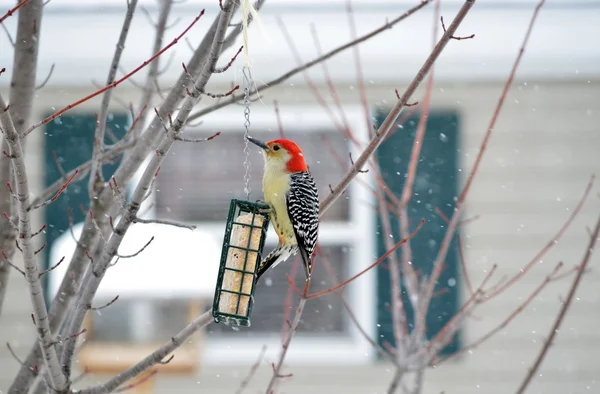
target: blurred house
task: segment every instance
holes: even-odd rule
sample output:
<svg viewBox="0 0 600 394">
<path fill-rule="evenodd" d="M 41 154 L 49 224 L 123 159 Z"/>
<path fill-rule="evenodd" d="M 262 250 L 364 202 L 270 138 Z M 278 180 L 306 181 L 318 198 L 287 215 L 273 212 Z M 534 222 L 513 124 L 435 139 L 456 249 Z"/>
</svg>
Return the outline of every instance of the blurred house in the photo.
<svg viewBox="0 0 600 394">
<path fill-rule="evenodd" d="M 600 210 L 596 187 L 565 235 L 552 242 L 583 194 L 591 175 L 600 169 L 600 47 L 599 2 L 554 0 L 542 8 L 466 203 L 466 217 L 481 216 L 460 229 L 470 281 L 477 286 L 495 262 L 499 266 L 492 282 L 517 274 L 532 258 L 539 261 L 511 288 L 478 309 L 446 350 L 450 355 L 480 338 L 518 309 L 560 261 L 569 269 L 580 262 L 589 239 L 586 227 L 594 224 Z M 437 252 L 445 227 L 434 208 L 448 215 L 471 169 L 527 29 L 536 1 L 530 0 L 478 1 L 457 31 L 460 36 L 476 35 L 474 39 L 450 42 L 436 64 L 430 113 L 410 213 L 413 223 L 426 217 L 423 233 L 413 240 L 414 264 L 425 271 Z M 393 28 L 327 61 L 328 73 L 344 114 L 338 108 L 321 65 L 289 79 L 262 92 L 262 100 L 251 102 L 251 134 L 267 140 L 280 134 L 272 100 L 277 100 L 285 135 L 301 144 L 323 197 L 345 172 L 350 151 L 355 158 L 361 152 L 337 127 L 347 123 L 356 139 L 367 142 L 371 124 L 379 124 L 397 99 L 393 90 L 404 91 L 433 48 L 434 6 L 429 5 Z M 205 261 L 221 241 L 230 198 L 244 198 L 243 106 L 232 105 L 207 115 L 185 131 L 188 136 L 207 137 L 219 130 L 223 134 L 206 144 L 176 144 L 159 174 L 145 216 L 194 223 L 206 241 L 183 247 L 173 235 L 172 248 L 190 251 L 183 257 L 196 275 L 213 274 L 217 261 Z M 40 84 L 54 63 L 54 71 L 35 101 L 35 121 L 88 94 L 105 80 L 124 15 L 124 1 L 52 0 L 44 13 L 38 77 Z M 345 1 L 267 1 L 260 15 L 268 37 L 252 27 L 249 35 L 252 76 L 259 87 L 320 54 L 310 32 L 313 23 L 324 53 L 379 27 L 416 5 L 418 1 L 352 0 L 355 34 L 350 27 Z M 384 393 L 393 372 L 350 320 L 339 295 L 332 294 L 310 302 L 287 358 L 293 378 L 284 384 L 286 393 Z M 569 279 L 551 283 L 530 305 L 486 343 L 426 372 L 425 393 L 507 393 L 515 391 L 540 349 L 569 286 Z M 286 312 L 290 263 L 275 268 L 258 289 L 250 328 L 237 330 L 213 323 L 197 344 L 199 369 L 194 376 L 159 376 L 159 392 L 233 393 L 265 343 L 269 362 L 277 358 Z M 600 387 L 599 285 L 596 254 L 558 335 L 529 392 L 553 394 L 598 392 Z M 385 251 L 372 188 L 372 171 L 360 177 L 324 217 L 320 235 L 321 245 L 339 281 L 363 269 Z M 187 299 L 167 296 L 179 292 L 179 283 L 174 279 L 152 297 L 146 293 L 124 297 L 95 318 L 94 335 L 96 339 L 124 343 L 165 339 L 185 324 Z M 67 171 L 88 159 L 99 99 L 86 102 L 28 137 L 28 166 L 34 196 L 60 177 L 57 159 Z M 377 342 L 392 341 L 389 313 L 389 272 L 382 266 L 353 283 L 344 293 L 364 331 Z M 0 342 L 8 340 L 20 356 L 26 354 L 34 337 L 28 296 L 21 276 L 14 274 L 0 321 Z M 418 117 L 418 111 L 384 144 L 378 154 L 384 178 L 399 197 Z M 447 291 L 437 298 L 428 325 L 433 329 L 445 323 L 469 295 L 455 246 L 449 255 L 440 285 Z M 47 242 L 70 238 L 66 210 L 70 207 L 77 223 L 84 217 L 78 206 L 86 201 L 87 181 L 72 185 L 56 204 L 35 215 L 36 224 L 48 223 Z M 182 19 L 165 34 L 165 45 L 178 35 L 204 6 L 208 12 L 187 35 L 192 46 L 200 41 L 217 11 L 217 1 L 190 0 L 175 6 L 170 20 Z M 150 57 L 155 30 L 142 11 L 135 14 L 123 57 L 122 71 L 129 72 Z M 138 102 L 146 69 L 113 91 L 109 129 L 118 139 L 131 123 L 128 104 Z M 160 90 L 171 87 L 192 51 L 182 40 L 161 58 Z M 240 57 L 227 73 L 215 75 L 207 90 L 220 94 L 243 82 Z M 0 352 L 0 388 L 7 387 L 19 365 L 4 348 Z M 262 158 L 251 148 L 251 199 L 260 199 Z M 318 258 L 314 291 L 332 286 L 322 257 Z M 8 39 L 0 37 L 0 66 L 11 69 L 12 53 Z M 463 2 L 446 0 L 440 8 L 447 26 Z M 264 364 L 249 389 L 262 388 L 272 369 Z M 155 267 L 161 255 L 149 251 L 134 262 Z M 280 16 L 302 59 L 297 60 L 278 24 Z M 124 289 L 144 281 L 144 271 L 120 284 Z M 158 11 L 155 1 L 140 0 L 155 21 Z M 240 40 L 223 55 L 222 65 L 239 50 Z M 128 236 L 128 244 L 142 246 L 148 239 Z M 198 109 L 209 107 L 217 101 L 205 96 Z M 9 31 L 16 31 L 15 17 L 4 22 Z M 331 111 L 320 105 L 313 89 L 317 89 Z M 550 242 L 551 248 L 542 258 L 535 255 Z M 423 101 L 424 82 L 413 100 Z M 0 91 L 8 91 L 7 78 L 2 77 Z M 266 249 L 272 248 L 275 237 L 271 231 Z M 15 2 L 0 0 L 1 10 Z M 165 260 L 161 269 L 170 270 L 170 261 Z M 147 323 L 140 325 L 140 309 Z M 47 252 L 44 264 L 53 264 Z"/>
</svg>

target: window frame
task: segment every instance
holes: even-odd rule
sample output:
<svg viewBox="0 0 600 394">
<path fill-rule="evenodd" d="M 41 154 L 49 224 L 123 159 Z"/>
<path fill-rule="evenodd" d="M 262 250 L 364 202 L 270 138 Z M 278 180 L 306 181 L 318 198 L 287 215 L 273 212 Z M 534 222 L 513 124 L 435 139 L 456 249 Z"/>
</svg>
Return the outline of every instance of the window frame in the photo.
<svg viewBox="0 0 600 394">
<path fill-rule="evenodd" d="M 367 186 L 355 181 L 348 187 L 353 197 L 350 201 L 348 221 L 329 221 L 321 224 L 319 240 L 323 245 L 346 245 L 350 248 L 348 273 L 354 275 L 369 266 L 374 260 L 376 251 L 373 230 L 375 217 L 373 207 L 375 199 L 369 188 L 373 182 L 369 174 L 360 174 Z M 287 355 L 288 362 L 298 364 L 311 364 L 318 358 L 321 363 L 338 365 L 353 364 L 368 364 L 376 360 L 376 351 L 351 320 L 347 318 L 348 334 L 338 338 L 296 335 Z M 203 356 L 205 362 L 215 365 L 230 365 L 254 362 L 263 345 L 267 346 L 266 357 L 270 359 L 277 358 L 281 347 L 281 327 L 277 326 L 272 335 L 257 335 L 250 338 L 237 338 L 233 335 L 222 338 L 205 337 Z M 349 286 L 345 293 L 348 304 L 353 306 L 353 312 L 365 333 L 371 338 L 376 337 L 376 279 L 375 270 L 370 270 Z M 305 129 L 308 134 L 313 131 L 322 132 L 329 129 L 337 131 L 334 122 L 321 106 L 286 103 L 280 103 L 280 117 L 284 130 L 294 124 L 294 130 Z M 233 105 L 203 116 L 201 125 L 187 128 L 183 133 L 188 139 L 211 135 L 218 131 L 225 133 L 237 133 L 242 137 L 244 130 L 243 107 Z M 360 150 L 348 140 L 348 147 L 354 158 L 358 156 L 370 138 L 361 105 L 352 104 L 344 106 L 346 119 L 352 127 L 354 136 L 361 146 Z M 280 129 L 273 108 L 257 102 L 251 105 L 250 122 L 250 135 L 260 139 L 262 130 L 274 132 Z M 218 237 L 223 237 L 223 221 L 213 222 L 188 222 L 197 226 L 198 230 L 205 231 Z M 144 204 L 149 207 L 144 217 L 151 218 L 155 216 L 154 191 Z M 263 165 L 262 160 L 253 155 L 251 166 Z M 271 226 L 266 237 L 272 239 L 277 237 Z M 132 184 L 136 185 L 144 171 L 138 171 Z M 210 149 L 211 141 L 201 144 L 198 149 Z M 322 161 L 331 154 L 324 148 Z"/>
</svg>

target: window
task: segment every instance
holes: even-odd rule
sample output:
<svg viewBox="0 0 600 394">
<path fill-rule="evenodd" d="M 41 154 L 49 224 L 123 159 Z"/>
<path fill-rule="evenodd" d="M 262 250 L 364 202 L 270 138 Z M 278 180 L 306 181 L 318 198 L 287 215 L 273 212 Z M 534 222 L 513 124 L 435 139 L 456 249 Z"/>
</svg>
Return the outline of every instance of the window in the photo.
<svg viewBox="0 0 600 394">
<path fill-rule="evenodd" d="M 159 218 L 190 222 L 222 239 L 229 202 L 232 198 L 247 199 L 244 190 L 244 165 L 243 112 L 241 108 L 232 107 L 207 116 L 199 129 L 190 128 L 184 132 L 188 138 L 198 138 L 220 131 L 221 135 L 209 142 L 197 144 L 189 143 L 177 143 L 170 152 L 157 177 L 154 198 L 154 215 Z M 268 353 L 275 355 L 278 350 L 289 289 L 287 276 L 291 271 L 293 262 L 289 261 L 268 272 L 258 285 L 251 318 L 251 327 L 235 330 L 225 324 L 212 324 L 208 330 L 206 358 L 218 362 L 230 363 L 232 359 L 254 359 L 263 344 L 269 344 Z M 290 358 L 298 361 L 314 359 L 316 355 L 332 362 L 369 362 L 372 349 L 351 323 L 338 294 L 330 294 L 307 303 L 295 340 L 298 344 L 290 348 Z M 342 281 L 372 263 L 371 242 L 363 242 L 371 236 L 370 227 L 365 225 L 371 216 L 370 193 L 357 184 L 352 186 L 324 215 L 320 229 L 320 243 L 329 260 L 338 279 Z M 349 152 L 354 150 L 344 136 L 336 130 L 327 115 L 318 108 L 281 107 L 285 138 L 293 139 L 300 145 L 317 184 L 321 200 L 330 193 L 329 185 L 335 185 L 345 172 Z M 360 282 L 349 287 L 346 296 L 367 330 L 374 331 L 372 277 L 366 275 Z M 266 141 L 280 137 L 275 115 L 272 110 L 256 104 L 252 109 L 250 135 Z M 262 181 L 263 159 L 257 148 L 250 143 L 251 200 L 262 199 Z M 319 256 L 315 262 L 315 275 L 310 291 L 318 291 L 333 286 Z M 275 245 L 277 238 L 271 227 L 264 250 L 267 254 Z M 303 283 L 304 274 L 297 256 L 296 283 Z M 332 149 L 345 164 L 332 160 Z M 359 128 L 356 132 L 362 140 L 367 133 Z M 364 125 L 359 114 L 352 124 Z M 223 349 L 235 349 L 235 356 Z M 351 111 L 347 113 L 361 114 L 361 110 Z M 293 293 L 295 306 L 299 297 Z"/>
<path fill-rule="evenodd" d="M 437 207 L 450 217 L 454 206 L 454 199 L 458 192 L 459 119 L 456 113 L 452 112 L 431 111 L 428 116 L 427 129 L 425 134 L 413 189 L 413 197 L 407 210 L 412 223 L 416 223 L 423 218 L 427 221 L 411 241 L 413 261 L 417 270 L 430 274 L 447 226 L 434 210 Z M 402 129 L 388 138 L 377 151 L 378 158 L 383 177 L 394 194 L 401 195 L 408 164 L 420 114 L 416 114 L 407 121 Z M 459 310 L 459 286 L 458 255 L 455 237 L 446 259 L 446 266 L 434 291 L 446 290 L 432 299 L 426 320 L 428 338 L 436 334 Z M 391 315 L 389 309 L 391 300 L 389 271 L 384 263 L 377 269 L 378 291 L 378 337 L 380 343 L 387 342 L 394 344 Z M 414 327 L 414 315 L 406 292 L 403 288 L 402 293 L 410 330 Z M 445 354 L 455 352 L 459 346 L 459 338 L 457 334 L 441 353 Z M 399 240 L 399 222 L 396 216 L 391 214 L 391 226 L 394 232 L 394 239 Z M 386 252 L 383 240 L 380 236 L 378 242 L 378 255 Z M 381 124 L 387 113 L 380 112 L 376 114 L 377 124 Z M 380 234 L 381 222 L 377 220 L 377 230 Z M 397 256 L 401 255 L 400 248 Z"/>
<path fill-rule="evenodd" d="M 218 251 L 223 235 L 230 198 L 246 198 L 244 191 L 243 111 L 233 106 L 207 116 L 199 129 L 187 129 L 184 134 L 190 138 L 206 136 L 220 130 L 222 134 L 210 142 L 202 143 L 177 142 L 168 155 L 156 179 L 154 191 L 147 201 L 146 218 L 162 218 L 195 224 L 198 228 L 194 233 L 205 234 L 197 246 L 185 240 L 185 247 L 168 257 L 157 257 L 157 253 L 144 255 L 148 264 L 176 257 L 181 264 L 194 264 L 194 272 L 204 272 L 201 264 L 206 264 L 206 275 L 198 277 L 198 289 L 203 288 L 204 295 L 213 273 L 208 271 L 218 265 Z M 286 299 L 290 291 L 286 277 L 294 264 L 290 261 L 271 270 L 258 285 L 250 327 L 237 330 L 223 324 L 209 325 L 202 357 L 209 363 L 253 362 L 264 343 L 268 346 L 267 357 L 275 357 L 280 346 L 280 335 L 286 312 Z M 164 339 L 184 325 L 187 307 L 192 300 L 177 298 L 182 285 L 174 280 L 164 281 L 165 288 L 152 299 L 131 293 L 106 309 L 93 322 L 94 339 L 100 342 L 139 343 Z M 307 303 L 296 337 L 288 355 L 290 362 L 312 362 L 317 356 L 323 363 L 369 363 L 375 352 L 349 319 L 339 294 L 330 294 Z M 320 245 L 331 264 L 338 280 L 344 280 L 371 264 L 374 257 L 372 237 L 373 220 L 373 205 L 371 192 L 358 182 L 352 185 L 324 216 L 320 228 Z M 347 164 L 349 150 L 356 156 L 357 152 L 333 126 L 327 115 L 318 108 L 286 107 L 281 108 L 286 137 L 297 141 L 302 148 L 319 188 L 321 200 L 330 193 L 329 186 L 338 182 L 346 168 L 332 159 L 331 148 Z M 54 170 L 52 151 L 59 148 L 67 132 L 77 129 L 88 150 L 60 150 L 58 155 L 67 171 L 89 158 L 94 121 L 93 114 L 82 119 L 76 117 L 72 126 L 66 128 L 67 118 L 62 118 L 63 129 L 54 124 L 48 127 L 48 138 L 57 138 L 46 143 L 46 165 Z M 368 273 L 347 288 L 344 293 L 363 329 L 375 338 L 375 273 Z M 272 111 L 256 104 L 251 113 L 251 135 L 266 140 L 278 137 L 276 118 Z M 256 147 L 251 145 L 251 200 L 262 199 L 261 183 L 263 160 Z M 71 198 L 66 202 L 73 210 L 76 224 L 84 218 L 77 205 L 87 202 L 85 180 L 60 198 Z M 317 256 L 311 292 L 322 290 L 333 285 L 324 267 L 322 256 Z M 66 206 L 53 204 L 47 214 L 47 221 L 59 223 L 56 237 L 68 230 L 65 212 Z M 355 133 L 359 140 L 365 140 L 367 135 L 360 109 L 347 108 L 351 124 L 358 125 Z M 265 254 L 274 247 L 277 238 L 271 227 L 267 238 Z M 303 270 L 297 256 L 296 283 L 303 283 Z M 48 171 L 46 185 L 58 178 L 60 174 Z M 210 253 L 201 254 L 209 239 L 212 243 Z M 201 299 L 201 305 L 211 305 L 211 299 Z M 291 293 L 294 307 L 298 300 L 297 294 Z M 97 299 L 94 303 L 100 305 L 107 300 Z M 134 186 L 139 180 L 140 170 L 133 182 Z M 135 243 L 136 236 L 130 235 L 129 240 Z"/>
</svg>

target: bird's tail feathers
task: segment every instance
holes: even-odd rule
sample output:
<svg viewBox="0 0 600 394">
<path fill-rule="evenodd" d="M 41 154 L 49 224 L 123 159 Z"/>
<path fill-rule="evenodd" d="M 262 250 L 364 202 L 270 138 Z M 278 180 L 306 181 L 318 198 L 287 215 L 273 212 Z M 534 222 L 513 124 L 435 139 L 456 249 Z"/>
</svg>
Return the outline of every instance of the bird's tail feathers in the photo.
<svg viewBox="0 0 600 394">
<path fill-rule="evenodd" d="M 257 276 L 257 280 L 272 266 L 276 265 L 278 258 L 281 258 L 281 250 L 277 248 L 276 248 L 268 254 L 266 258 L 260 263 L 258 270 Z"/>
<path fill-rule="evenodd" d="M 307 251 L 303 248 L 299 248 L 301 257 L 303 262 L 303 265 L 305 270 L 305 274 L 306 280 L 310 280 L 312 261 L 311 256 L 308 255 Z"/>
<path fill-rule="evenodd" d="M 285 245 L 280 245 L 267 255 L 267 257 L 263 260 L 259 266 L 257 276 L 257 281 L 269 268 L 274 267 L 280 263 L 287 260 L 290 256 L 295 255 L 298 251 L 297 246 Z"/>
</svg>

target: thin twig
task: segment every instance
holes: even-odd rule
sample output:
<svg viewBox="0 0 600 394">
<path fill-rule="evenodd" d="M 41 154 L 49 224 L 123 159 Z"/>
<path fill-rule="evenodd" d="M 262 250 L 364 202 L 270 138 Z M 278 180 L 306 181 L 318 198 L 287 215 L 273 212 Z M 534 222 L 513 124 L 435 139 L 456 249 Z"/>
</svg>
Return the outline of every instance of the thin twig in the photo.
<svg viewBox="0 0 600 394">
<path fill-rule="evenodd" d="M 424 7 L 433 0 L 424 0 L 401 15 L 390 21 L 378 28 L 331 51 L 301 66 L 297 67 L 278 77 L 264 84 L 260 91 L 262 91 L 280 84 L 293 76 L 342 52 L 374 37 L 381 33 L 390 29 Z M 231 104 L 242 100 L 244 96 L 240 94 L 232 96 L 228 99 L 199 111 L 189 117 L 188 122 L 199 118 Z M 255 94 L 259 91 L 256 89 L 251 89 L 250 96 Z"/>
<path fill-rule="evenodd" d="M 53 120 L 66 112 L 91 99 L 119 85 L 144 68 L 149 64 L 156 59 L 173 46 L 178 43 L 181 39 L 196 23 L 204 13 L 204 9 L 180 35 L 176 37 L 173 41 L 129 73 L 118 80 L 103 88 L 98 90 L 91 94 L 67 106 L 28 128 L 24 134 L 26 136 L 34 130 L 43 125 Z"/>
<path fill-rule="evenodd" d="M 173 221 L 168 220 L 156 219 L 144 219 L 136 218 L 133 223 L 148 224 L 162 224 L 176 227 L 189 229 L 192 230 L 196 229 L 198 227 L 195 225 L 190 225 Z"/>
<path fill-rule="evenodd" d="M 26 276 L 25 272 L 12 263 L 8 258 L 8 257 L 5 251 L 3 250 L 0 251 L 0 252 L 4 258 L 5 263 L 6 263 L 14 269 L 16 270 L 24 276 L 22 277 L 26 277 Z"/>
<path fill-rule="evenodd" d="M 438 365 L 442 362 L 454 357 L 455 357 L 464 352 L 472 350 L 489 339 L 510 324 L 520 313 L 524 311 L 527 307 L 540 293 L 549 283 L 559 278 L 558 272 L 563 265 L 561 261 L 555 267 L 527 298 L 523 303 L 522 303 L 499 324 L 487 333 L 471 343 L 464 346 L 457 352 L 447 356 L 434 360 L 432 363 Z M 486 299 L 485 292 L 481 299 Z"/>
<path fill-rule="evenodd" d="M 55 269 L 64 261 L 65 257 L 64 255 L 57 263 L 48 269 L 47 269 L 39 274 L 40 278 L 41 277 L 46 274 L 54 270 Z"/>
<path fill-rule="evenodd" d="M 422 108 L 412 148 L 400 201 L 398 212 L 400 236 L 405 237 L 409 230 L 409 218 L 408 207 L 412 199 L 413 187 L 416 176 L 418 163 L 426 131 L 427 123 L 429 112 L 434 81 L 434 67 L 432 67 L 429 75 L 423 100 Z M 412 264 L 412 250 L 409 242 L 402 247 L 402 264 L 403 274 L 407 277 L 407 281 L 410 299 L 415 313 L 415 325 L 414 332 L 412 336 L 412 345 L 420 342 L 426 338 L 426 329 L 425 327 L 428 303 L 424 303 L 419 299 L 422 289 L 419 288 L 419 281 Z M 440 13 L 440 0 L 435 3 L 434 14 L 434 24 L 432 38 L 434 47 L 438 29 L 437 19 Z M 446 30 L 444 26 L 444 34 Z"/>
<path fill-rule="evenodd" d="M 40 85 L 36 86 L 35 90 L 39 90 L 43 88 L 49 81 L 53 73 L 55 67 L 55 63 L 53 63 L 46 77 L 42 83 Z"/>
<path fill-rule="evenodd" d="M 281 378 L 288 377 L 292 375 L 282 375 L 281 370 L 292 339 L 300 323 L 301 318 L 307 299 L 305 298 L 301 298 L 298 304 L 293 322 L 292 322 L 283 342 L 281 352 L 278 361 L 273 367 L 273 373 L 265 391 L 265 394 L 273 393 L 276 385 Z"/>
<path fill-rule="evenodd" d="M 76 170 L 75 170 L 71 177 L 65 181 L 61 187 L 55 194 L 53 197 L 39 204 L 35 205 L 33 205 L 27 208 L 30 211 L 38 209 L 48 205 L 52 203 L 58 199 L 62 193 L 66 190 L 70 183 L 72 183 L 74 179 L 80 171 Z"/>
<path fill-rule="evenodd" d="M 7 11 L 4 15 L 0 17 L 0 24 L 6 19 L 11 16 L 22 7 L 28 3 L 30 1 L 28 0 L 22 0 L 22 1 L 12 8 Z"/>
<path fill-rule="evenodd" d="M 0 24 L 0 25 L 4 31 L 10 43 L 13 48 L 15 47 L 15 42 L 8 29 L 5 24 L 1 23 Z M 5 68 L 2 68 L 0 74 L 5 71 Z"/>
<path fill-rule="evenodd" d="M 499 115 L 523 55 L 540 8 L 544 1 L 542 0 L 534 12 L 524 39 L 508 77 L 498 102 L 483 140 L 481 144 L 474 164 L 470 172 L 464 187 L 456 203 L 455 209 L 446 231 L 436 258 L 433 264 L 432 272 L 429 278 L 429 283 L 425 289 L 421 305 L 419 311 L 423 312 L 428 310 L 428 306 L 431 300 L 435 285 L 438 280 L 443 268 L 443 264 L 449 249 L 462 213 L 464 202 L 472 184 L 474 178 L 477 173 L 489 140 L 495 127 Z M 451 24 L 444 34 L 444 36 L 452 36 L 454 32 Z M 418 320 L 425 320 L 425 316 L 420 313 L 417 317 Z"/>
<path fill-rule="evenodd" d="M 529 369 L 525 378 L 517 390 L 516 394 L 523 394 L 536 374 L 550 347 L 553 342 L 555 337 L 559 331 L 560 327 L 569 308 L 580 283 L 581 279 L 593 253 L 600 231 L 600 217 L 599 217 L 584 254 L 584 257 L 579 265 L 579 269 L 570 288 L 567 296 L 561 307 L 559 312 L 549 332 L 548 336 L 535 360 L 533 366 Z"/>
<path fill-rule="evenodd" d="M 13 357 L 19 364 L 23 366 L 25 364 L 21 360 L 16 354 L 12 348 L 9 342 L 6 342 L 6 346 L 9 351 Z"/>
<path fill-rule="evenodd" d="M 208 137 L 204 138 L 193 139 L 181 137 L 175 137 L 176 142 L 177 141 L 191 143 L 200 143 L 210 141 L 220 135 L 221 135 L 221 132 L 216 132 L 216 133 Z"/>
<path fill-rule="evenodd" d="M 56 181 L 50 186 L 43 191 L 40 195 L 33 200 L 32 205 L 33 206 L 39 205 L 48 199 L 49 199 L 61 189 L 65 182 L 62 177 Z M 134 146 L 134 142 L 129 142 L 121 141 L 102 154 L 101 159 L 105 162 L 124 152 L 126 150 Z M 88 173 L 91 166 L 92 160 L 87 161 L 75 169 L 69 172 L 64 176 L 73 178 L 72 182 L 76 182 L 84 178 Z"/>
<path fill-rule="evenodd" d="M 373 137 L 363 152 L 346 174 L 342 178 L 338 184 L 334 189 L 334 193 L 327 195 L 320 205 L 320 211 L 321 215 L 326 212 L 335 200 L 346 190 L 350 183 L 358 173 L 359 170 L 363 168 L 368 160 L 381 143 L 386 136 L 392 129 L 398 116 L 409 100 L 412 96 L 450 40 L 450 37 L 462 22 L 471 8 L 474 4 L 476 0 L 467 0 L 463 5 L 450 25 L 422 66 L 413 80 L 409 85 L 405 92 L 390 111 Z"/>
<path fill-rule="evenodd" d="M 344 287 L 378 265 L 387 258 L 390 254 L 394 253 L 397 249 L 414 237 L 420 230 L 424 223 L 424 219 L 422 219 L 418 225 L 408 237 L 403 239 L 394 245 L 394 247 L 388 250 L 379 258 L 372 264 L 357 274 L 346 280 L 337 285 L 325 290 L 310 294 L 305 297 L 308 299 L 317 298 L 329 293 L 336 291 Z"/>
<path fill-rule="evenodd" d="M 137 256 L 145 250 L 151 243 L 154 239 L 154 236 L 152 236 L 148 242 L 140 249 L 136 252 L 132 254 L 128 255 L 123 255 L 119 254 L 115 255 L 118 256 L 120 258 L 132 258 Z"/>
<path fill-rule="evenodd" d="M 237 390 L 236 390 L 235 394 L 241 394 L 247 387 L 249 383 L 252 378 L 256 373 L 265 355 L 267 349 L 267 345 L 263 345 L 256 361 L 252 365 L 248 374 L 241 383 Z"/>
<path fill-rule="evenodd" d="M 579 214 L 592 189 L 594 182 L 596 176 L 592 175 L 581 198 L 578 203 L 572 211 L 567 219 L 558 231 L 536 255 L 521 269 L 511 278 L 488 295 L 488 299 L 491 299 L 504 291 L 515 283 L 535 266 L 545 254 L 547 254 L 559 241 Z"/>
<path fill-rule="evenodd" d="M 91 307 L 88 309 L 95 311 L 101 310 L 106 308 L 110 306 L 116 302 L 119 298 L 119 295 L 117 295 L 110 301 L 103 305 L 99 307 Z"/>
<path fill-rule="evenodd" d="M 142 89 L 143 94 L 139 104 L 139 108 L 146 108 L 151 105 L 155 90 L 154 88 L 155 82 L 158 80 L 160 63 L 161 59 L 159 58 L 148 67 L 148 74 L 145 83 Z M 173 1 L 169 0 L 165 0 L 161 2 L 161 6 L 156 26 L 156 30 L 152 52 L 155 53 L 159 51 L 163 44 L 167 21 L 173 5 Z M 131 129 L 135 140 L 141 133 L 146 124 L 147 113 L 143 109 L 140 113 L 141 120 L 133 125 Z"/>
<path fill-rule="evenodd" d="M 277 121 L 280 138 L 284 139 L 285 137 L 282 120 L 281 119 L 279 105 L 277 100 L 274 100 L 273 103 L 275 114 Z"/>
<path fill-rule="evenodd" d="M 347 301 L 343 291 L 339 295 L 342 301 L 348 315 L 357 329 L 358 329 L 361 334 L 378 353 L 383 357 L 395 364 L 396 363 L 395 356 L 377 344 L 367 333 L 358 320 L 358 319 Z M 338 284 L 339 280 L 336 276 L 329 257 L 323 251 L 319 245 L 318 250 L 328 275 L 334 284 Z"/>
<path fill-rule="evenodd" d="M 140 379 L 130 384 L 129 384 L 114 391 L 118 393 L 127 391 L 140 385 L 150 379 L 159 372 L 155 369 Z"/>
<path fill-rule="evenodd" d="M 88 192 L 89 196 L 94 196 L 97 189 L 102 188 L 104 181 L 102 173 L 102 162 L 101 155 L 104 150 L 104 141 L 109 111 L 109 107 L 112 96 L 112 89 L 106 89 L 103 93 L 99 114 L 97 119 L 93 145 L 92 160 L 90 176 L 88 183 Z M 125 46 L 130 27 L 138 1 L 139 0 L 127 0 L 127 10 L 116 46 L 109 70 L 105 86 L 109 86 L 114 83 L 119 65 Z"/>
<path fill-rule="evenodd" d="M 212 320 L 212 310 L 208 310 L 193 321 L 181 331 L 170 339 L 158 349 L 133 366 L 120 373 L 109 381 L 99 386 L 89 388 L 81 390 L 78 394 L 107 394 L 113 391 L 129 380 L 137 376 L 144 371 L 159 363 L 188 339 L 192 335 L 197 331 L 209 324 Z"/>
</svg>

